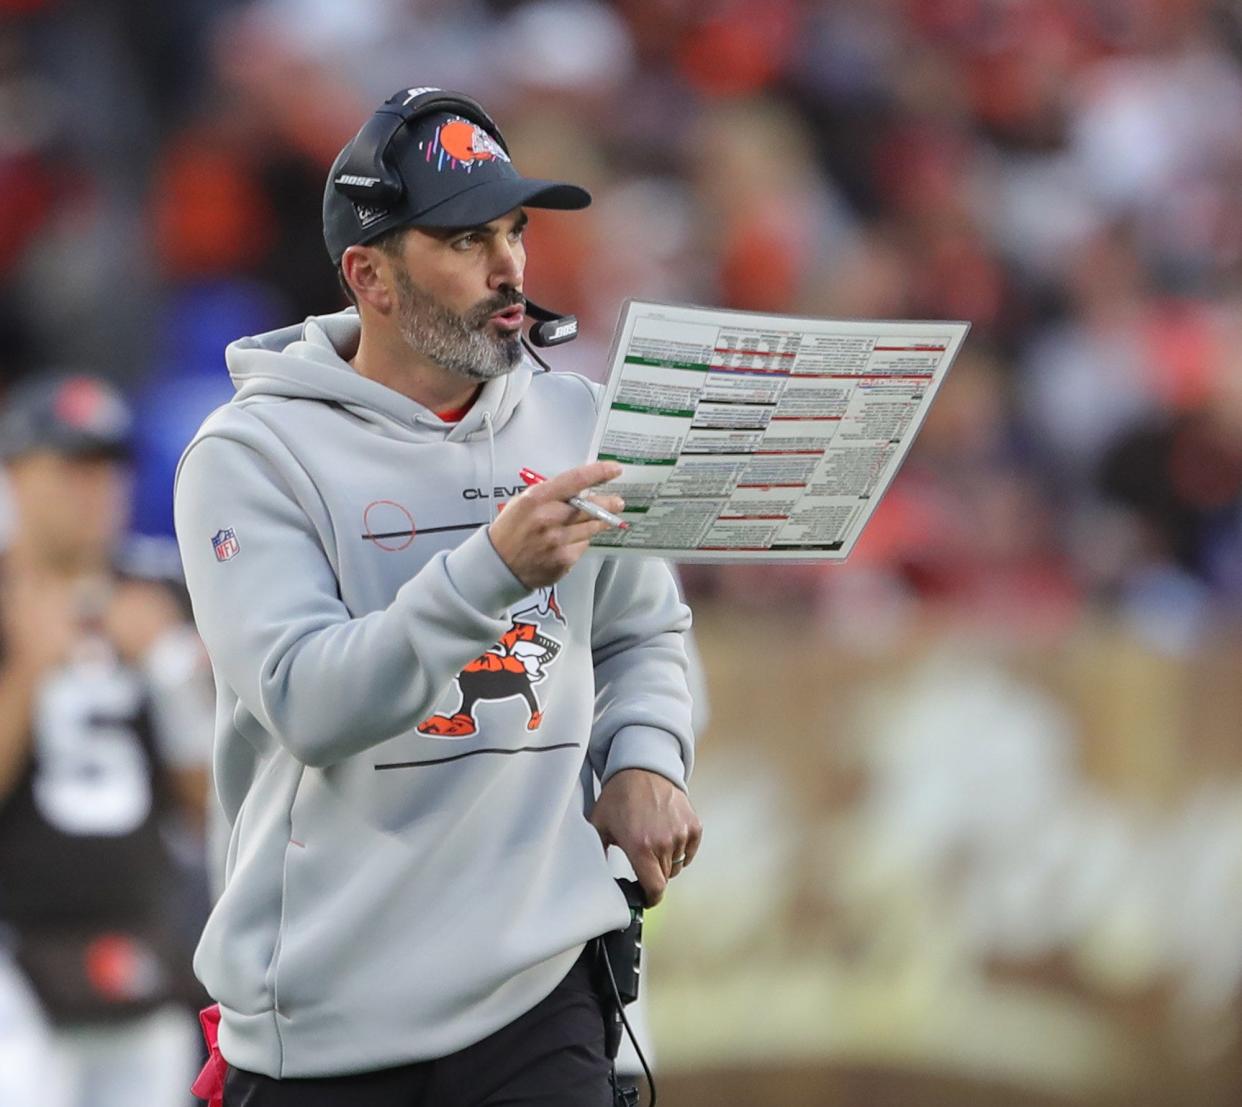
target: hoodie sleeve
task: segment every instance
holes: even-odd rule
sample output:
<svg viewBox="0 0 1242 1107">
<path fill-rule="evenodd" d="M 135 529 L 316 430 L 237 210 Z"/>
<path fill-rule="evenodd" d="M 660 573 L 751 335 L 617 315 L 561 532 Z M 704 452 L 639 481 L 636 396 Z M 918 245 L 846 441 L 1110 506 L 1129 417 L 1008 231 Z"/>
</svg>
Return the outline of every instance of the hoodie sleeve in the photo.
<svg viewBox="0 0 1242 1107">
<path fill-rule="evenodd" d="M 596 710 L 590 746 L 591 765 L 602 784 L 622 769 L 641 768 L 660 773 L 684 790 L 692 768 L 694 747 L 685 635 L 691 624 L 690 610 L 681 602 L 672 572 L 665 563 L 655 558 L 606 558 L 597 578 L 592 646 L 596 679 Z"/>
<path fill-rule="evenodd" d="M 301 762 L 318 768 L 334 764 L 408 730 L 432 712 L 438 698 L 464 665 L 504 633 L 506 608 L 528 593 L 495 551 L 484 527 L 455 549 L 438 555 L 402 586 L 389 607 L 354 619 L 339 597 L 336 578 L 308 516 L 276 468 L 253 446 L 218 434 L 202 437 L 190 446 L 179 468 L 175 498 L 176 529 L 197 625 L 217 671 L 247 711 Z M 211 538 L 225 528 L 235 531 L 237 553 L 225 560 L 217 559 Z"/>
</svg>

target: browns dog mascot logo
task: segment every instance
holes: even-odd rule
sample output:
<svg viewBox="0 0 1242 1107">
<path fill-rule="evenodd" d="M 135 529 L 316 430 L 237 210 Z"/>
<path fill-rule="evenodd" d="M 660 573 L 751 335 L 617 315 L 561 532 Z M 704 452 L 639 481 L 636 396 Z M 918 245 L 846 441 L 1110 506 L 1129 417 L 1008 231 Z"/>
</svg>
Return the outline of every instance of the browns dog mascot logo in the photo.
<svg viewBox="0 0 1242 1107">
<path fill-rule="evenodd" d="M 433 715 L 418 725 L 417 730 L 424 735 L 458 738 L 475 734 L 480 729 L 475 713 L 479 702 L 521 698 L 525 701 L 530 712 L 526 730 L 538 731 L 543 719 L 543 712 L 533 686 L 545 678 L 547 665 L 556 658 L 563 644 L 543 633 L 540 624 L 533 620 L 551 617 L 562 624 L 566 623 L 553 587 L 538 589 L 529 606 L 513 613 L 510 627 L 492 647 L 468 663 L 455 680 L 462 700 L 454 713 Z"/>
</svg>

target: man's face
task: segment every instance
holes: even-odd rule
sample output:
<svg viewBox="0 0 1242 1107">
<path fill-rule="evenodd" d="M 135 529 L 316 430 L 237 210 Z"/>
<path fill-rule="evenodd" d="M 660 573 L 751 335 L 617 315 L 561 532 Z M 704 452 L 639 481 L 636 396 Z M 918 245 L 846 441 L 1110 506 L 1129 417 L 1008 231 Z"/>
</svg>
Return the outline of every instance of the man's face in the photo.
<svg viewBox="0 0 1242 1107">
<path fill-rule="evenodd" d="M 525 257 L 523 233 L 527 218 L 522 209 L 517 209 L 483 226 L 450 231 L 413 228 L 402 238 L 400 258 L 394 261 L 398 326 L 403 337 L 414 352 L 451 372 L 471 380 L 484 381 L 509 373 L 521 359 L 520 333 L 524 315 L 522 285 Z"/>
<path fill-rule="evenodd" d="M 128 516 L 129 484 L 127 469 L 114 458 L 101 455 L 74 456 L 44 449 L 33 451 L 12 460 L 9 467 L 10 486 L 17 509 L 18 528 L 41 560 L 62 571 L 106 569 Z"/>
</svg>

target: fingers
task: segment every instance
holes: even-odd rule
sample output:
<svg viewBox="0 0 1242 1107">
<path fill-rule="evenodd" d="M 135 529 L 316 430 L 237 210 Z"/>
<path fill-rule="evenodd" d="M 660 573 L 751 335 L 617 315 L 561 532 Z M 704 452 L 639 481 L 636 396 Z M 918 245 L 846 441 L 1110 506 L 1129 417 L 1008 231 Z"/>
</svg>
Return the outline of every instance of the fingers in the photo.
<svg viewBox="0 0 1242 1107">
<path fill-rule="evenodd" d="M 625 500 L 619 496 L 613 495 L 599 495 L 577 497 L 599 507 L 617 516 L 625 509 Z M 570 521 L 574 523 L 579 523 L 588 519 L 595 519 L 595 516 L 574 508 L 572 505 L 567 505 L 572 513 Z"/>
<path fill-rule="evenodd" d="M 635 851 L 631 864 L 636 877 L 643 888 L 647 905 L 652 908 L 662 900 L 668 881 L 668 872 L 666 867 L 652 850 L 642 852 Z M 589 820 L 599 834 L 605 853 L 611 845 L 617 845 L 630 855 L 607 828 L 604 821 L 600 817 L 601 811 L 598 807 Z"/>
<path fill-rule="evenodd" d="M 613 524 L 602 521 L 566 505 L 566 509 L 571 513 L 568 524 L 565 528 L 564 535 L 565 541 L 571 543 L 587 542 L 596 535 L 612 528 Z M 614 495 L 586 496 L 590 501 L 610 512 L 617 514 L 624 510 L 625 502 L 622 497 Z"/>
<path fill-rule="evenodd" d="M 662 899 L 669 882 L 678 876 L 693 861 L 701 840 L 701 824 L 694 818 L 681 834 L 673 836 L 671 844 L 658 850 L 652 849 L 639 853 L 637 861 L 631 856 L 631 864 L 648 897 L 648 904 L 653 907 Z"/>
<path fill-rule="evenodd" d="M 697 852 L 701 836 L 701 827 L 696 823 L 685 836 L 674 840 L 673 848 L 663 850 L 658 854 L 651 852 L 641 855 L 637 862 L 631 861 L 636 875 L 647 894 L 649 906 L 655 906 L 662 899 L 669 881 L 679 875 L 691 862 Z"/>
<path fill-rule="evenodd" d="M 670 879 L 678 875 L 688 863 L 689 859 L 683 848 L 675 847 L 670 853 L 661 858 L 661 864 L 666 875 Z"/>
<path fill-rule="evenodd" d="M 698 850 L 702 834 L 702 828 L 696 817 L 686 825 L 683 833 L 675 838 L 671 849 L 662 860 L 664 870 L 670 879 L 678 875 L 691 864 Z"/>
<path fill-rule="evenodd" d="M 644 889 L 648 907 L 654 907 L 661 901 L 667 888 L 668 878 L 659 860 L 651 853 L 639 858 L 637 862 L 631 861 L 636 877 Z"/>
<path fill-rule="evenodd" d="M 601 809 L 597 806 L 591 813 L 588 820 L 598 833 L 605 848 L 611 845 L 615 844 L 615 840 L 609 828 L 605 819 L 601 818 Z"/>
<path fill-rule="evenodd" d="M 614 462 L 593 462 L 575 468 L 528 489 L 508 502 L 507 509 L 489 524 L 488 532 L 496 551 L 516 578 L 530 589 L 552 584 L 567 574 L 587 550 L 591 539 L 611 526 L 571 506 L 566 501 L 595 484 L 615 478 L 623 470 Z M 607 510 L 618 512 L 624 509 L 624 502 L 618 496 L 602 495 L 594 500 Z"/>
<path fill-rule="evenodd" d="M 580 497 L 614 514 L 620 514 L 625 509 L 625 501 L 621 496 L 613 494 L 593 494 Z"/>
<path fill-rule="evenodd" d="M 531 506 L 530 521 L 535 528 L 550 532 L 562 527 L 571 527 L 583 525 L 589 522 L 601 529 L 608 529 L 612 524 L 601 521 L 565 503 L 556 502 Z M 615 497 L 592 497 L 591 501 L 618 515 L 624 507 L 624 501 Z"/>
<path fill-rule="evenodd" d="M 569 546 L 589 543 L 590 539 L 602 532 L 614 529 L 611 524 L 585 517 L 585 521 L 575 523 L 565 528 L 563 534 L 564 543 Z"/>
<path fill-rule="evenodd" d="M 551 479 L 527 489 L 513 502 L 521 504 L 522 512 L 537 525 L 546 529 L 584 524 L 589 521 L 595 525 L 593 532 L 576 531 L 565 534 L 565 540 L 573 542 L 587 540 L 609 526 L 578 510 L 567 503 L 570 498 L 579 496 L 614 514 L 624 511 L 625 502 L 622 497 L 610 494 L 586 495 L 586 490 L 602 482 L 613 479 L 623 470 L 615 462 L 592 462 L 566 471 Z"/>
<path fill-rule="evenodd" d="M 691 825 L 684 852 L 685 859 L 683 867 L 689 865 L 693 860 L 698 851 L 702 836 L 702 826 L 696 821 Z"/>
<path fill-rule="evenodd" d="M 594 486 L 604 484 L 619 477 L 623 471 L 622 466 L 615 462 L 597 461 L 587 463 L 565 471 L 529 489 L 523 494 L 539 502 L 558 500 L 564 501 Z"/>
</svg>

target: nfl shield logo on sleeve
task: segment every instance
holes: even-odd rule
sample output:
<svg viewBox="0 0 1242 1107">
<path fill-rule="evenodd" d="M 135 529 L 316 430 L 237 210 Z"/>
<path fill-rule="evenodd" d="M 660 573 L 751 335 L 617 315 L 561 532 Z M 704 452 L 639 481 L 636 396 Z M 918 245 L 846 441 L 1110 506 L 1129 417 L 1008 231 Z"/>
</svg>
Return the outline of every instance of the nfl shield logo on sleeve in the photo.
<svg viewBox="0 0 1242 1107">
<path fill-rule="evenodd" d="M 230 528 L 221 530 L 212 537 L 212 544 L 216 559 L 221 562 L 227 561 L 237 555 L 240 549 L 234 530 Z"/>
</svg>

